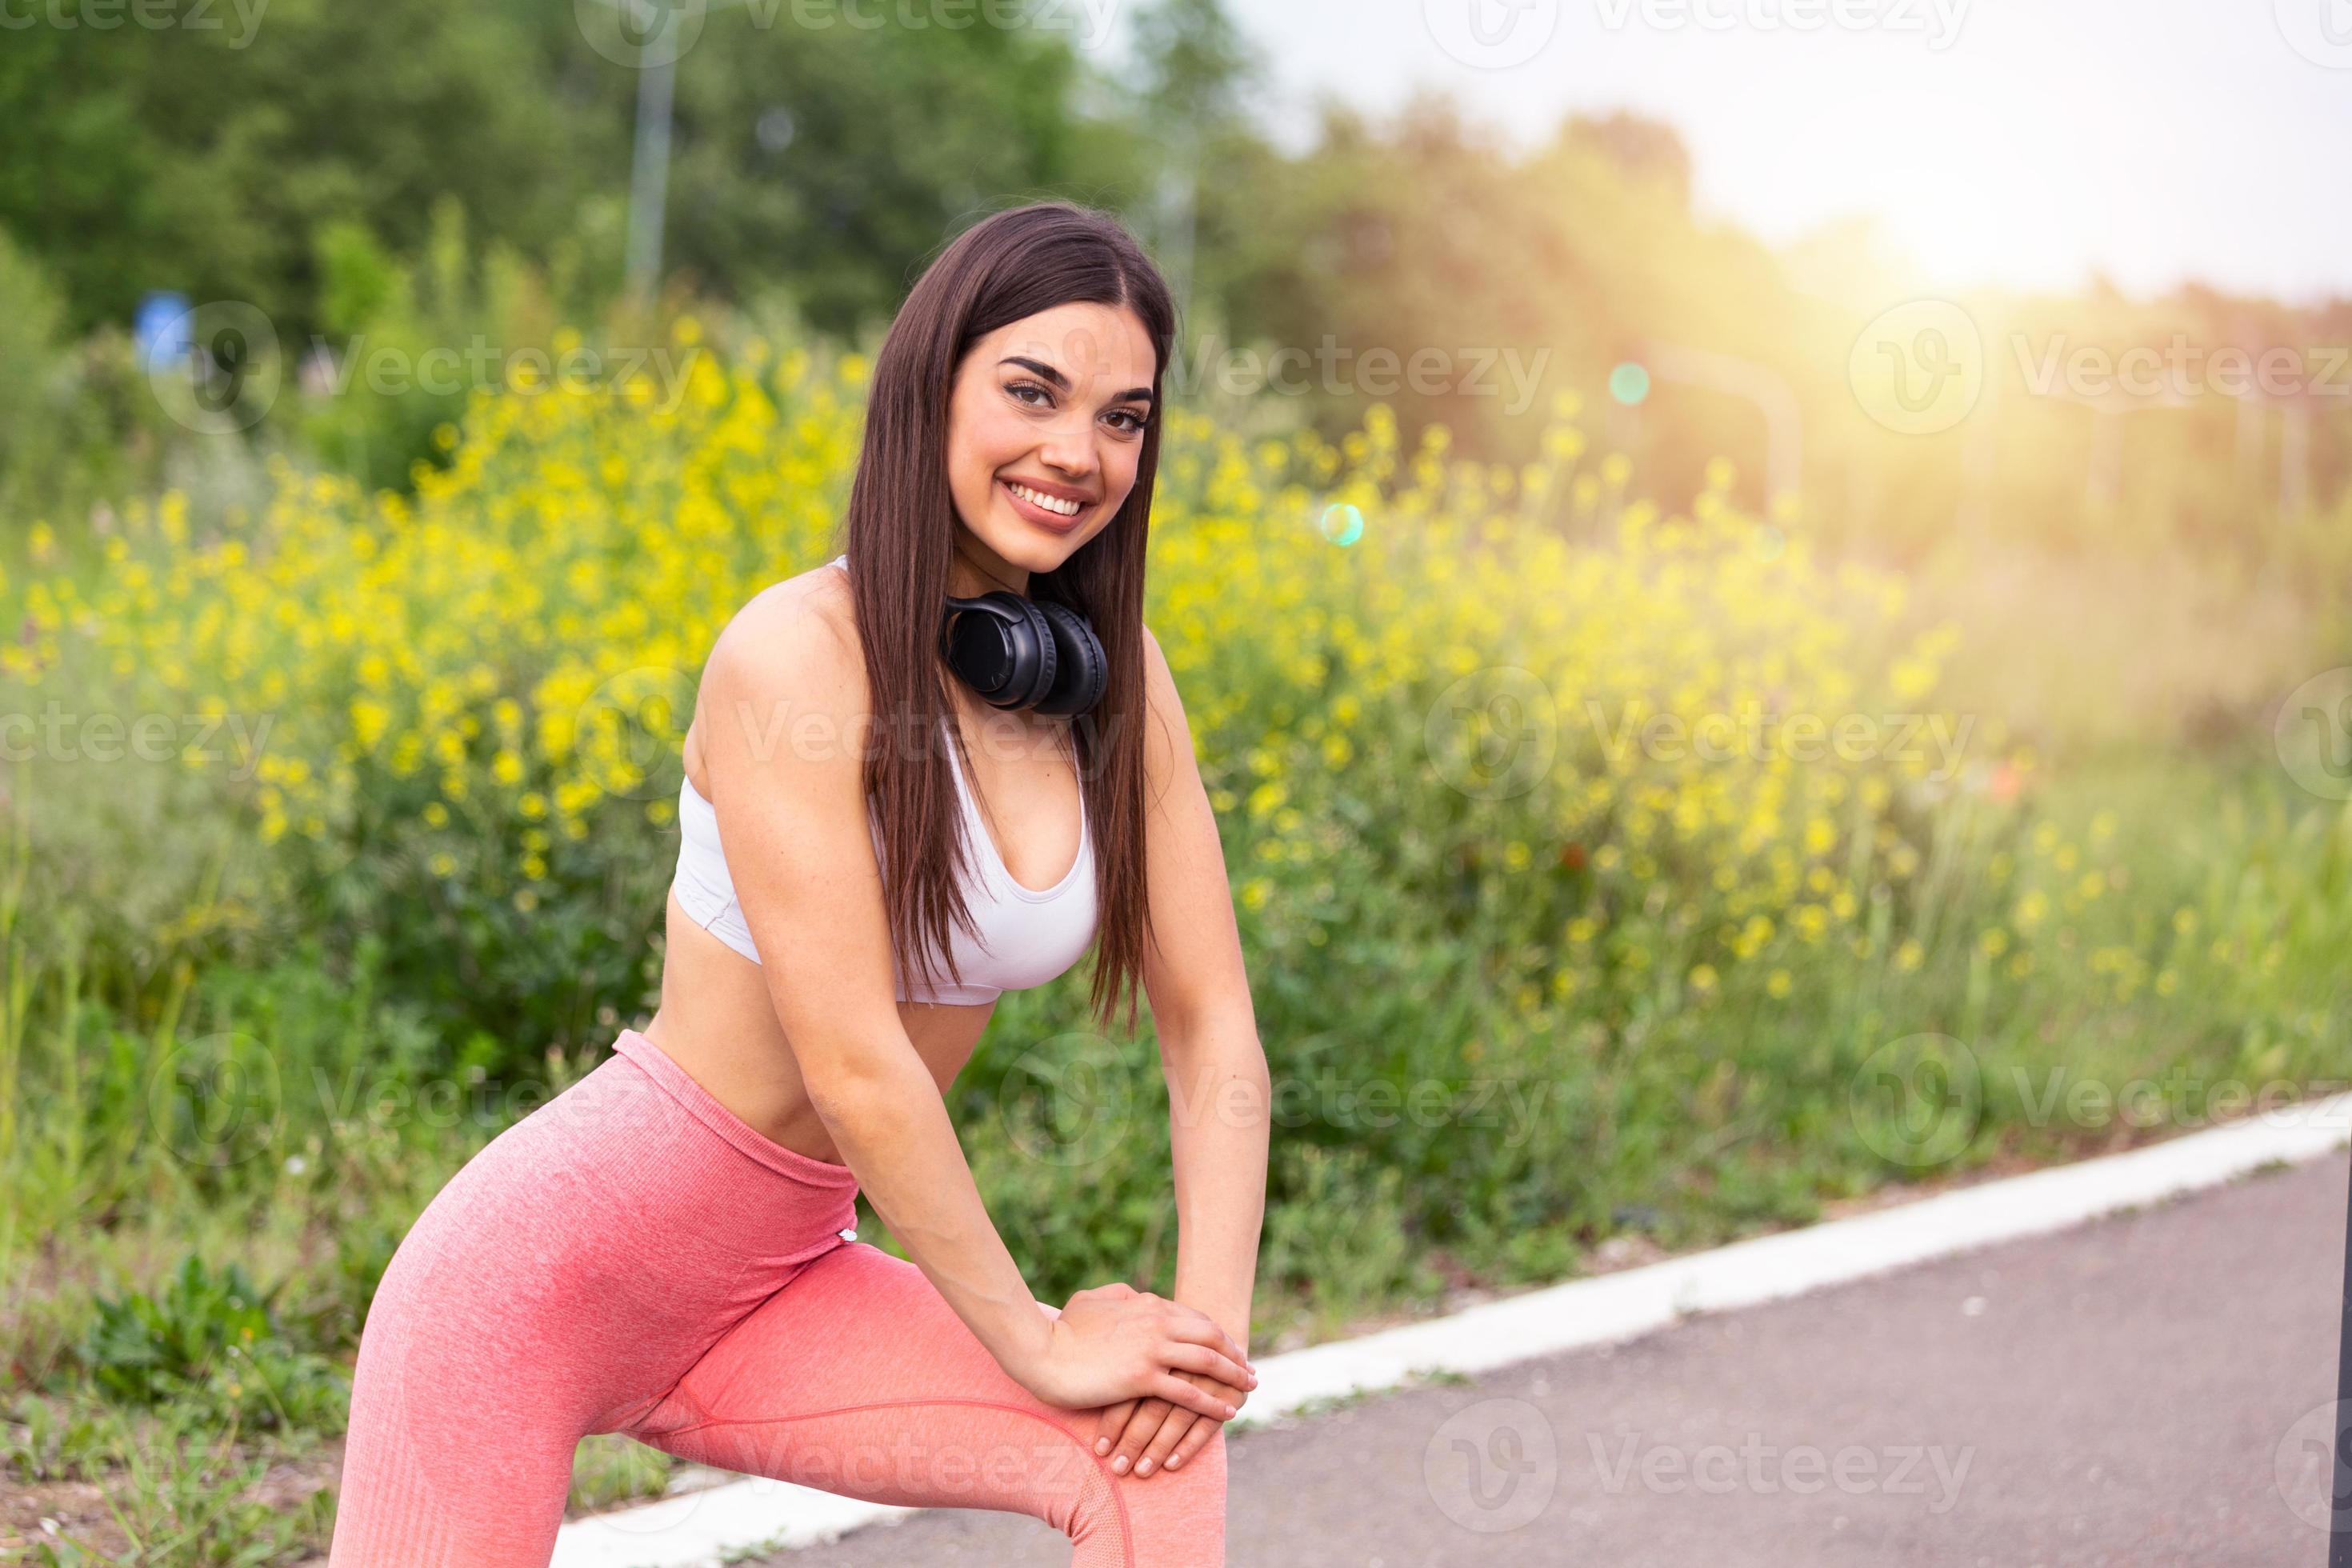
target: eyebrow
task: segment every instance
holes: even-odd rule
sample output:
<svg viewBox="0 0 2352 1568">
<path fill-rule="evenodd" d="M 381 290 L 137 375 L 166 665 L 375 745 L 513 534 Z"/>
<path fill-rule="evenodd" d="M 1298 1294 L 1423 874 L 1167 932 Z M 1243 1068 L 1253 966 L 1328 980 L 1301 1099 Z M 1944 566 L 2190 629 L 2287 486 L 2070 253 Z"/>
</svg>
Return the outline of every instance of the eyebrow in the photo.
<svg viewBox="0 0 2352 1568">
<path fill-rule="evenodd" d="M 1046 379 L 1059 391 L 1067 392 L 1071 384 L 1063 374 L 1050 365 L 1024 356 L 1007 356 L 999 363 L 1020 365 Z M 1152 393 L 1149 387 L 1135 387 L 1117 395 L 1107 401 L 1113 402 L 1152 402 Z"/>
</svg>

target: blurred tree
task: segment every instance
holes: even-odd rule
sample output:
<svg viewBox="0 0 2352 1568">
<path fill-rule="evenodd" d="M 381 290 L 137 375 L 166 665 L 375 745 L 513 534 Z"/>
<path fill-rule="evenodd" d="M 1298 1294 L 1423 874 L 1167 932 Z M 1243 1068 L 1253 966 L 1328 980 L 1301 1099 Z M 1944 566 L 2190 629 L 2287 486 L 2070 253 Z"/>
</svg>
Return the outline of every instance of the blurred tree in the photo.
<svg viewBox="0 0 2352 1568">
<path fill-rule="evenodd" d="M 32 26 L 12 31 L 0 56 L 0 101 L 10 105 L 13 156 L 0 162 L 0 220 L 60 281 L 72 329 L 126 319 L 143 291 L 171 286 L 196 300 L 234 299 L 258 306 L 294 342 L 317 327 L 312 236 L 324 221 L 362 216 L 396 249 L 422 246 L 435 196 L 455 195 L 485 235 L 540 252 L 565 230 L 583 186 L 616 158 L 614 132 L 566 112 L 544 91 L 523 33 L 496 10 L 418 0 L 278 0 L 250 12 L 205 0 L 149 0 L 142 15 L 172 17 L 171 25 Z"/>
<path fill-rule="evenodd" d="M 780 284 L 803 317 L 817 329 L 852 336 L 884 324 L 925 264 L 959 231 L 1000 206 L 1057 195 L 1122 206 L 1140 183 L 1129 137 L 1098 137 L 1077 109 L 1083 71 L 1069 34 L 1055 27 L 854 26 L 836 15 L 831 26 L 799 25 L 787 6 L 765 22 L 746 11 L 712 11 L 696 47 L 679 61 L 667 233 L 669 264 L 704 289 L 740 299 L 767 284 Z"/>
<path fill-rule="evenodd" d="M 1559 133 L 1561 140 L 1592 148 L 1606 157 L 1630 184 L 1658 185 L 1674 192 L 1680 205 L 1689 206 L 1692 170 L 1690 155 L 1680 136 L 1671 126 L 1622 110 L 1606 117 L 1570 116 Z"/>
<path fill-rule="evenodd" d="M 1201 187 L 1257 140 L 1245 123 L 1245 96 L 1266 83 L 1264 63 L 1226 14 L 1219 0 L 1158 0 L 1137 15 L 1132 43 L 1137 81 L 1130 105 L 1153 156 L 1154 191 L 1141 225 L 1181 308 L 1191 305 L 1197 263 Z"/>
<path fill-rule="evenodd" d="M 64 352 L 57 334 L 63 312 L 63 302 L 39 267 L 0 232 L 0 493 L 13 489 L 10 482 L 55 439 L 58 421 L 58 379 Z"/>
<path fill-rule="evenodd" d="M 1590 395 L 1613 366 L 1654 341 L 1693 342 L 1757 362 L 1778 363 L 1811 312 L 1784 288 L 1770 252 L 1739 231 L 1702 226 L 1689 210 L 1689 157 L 1671 128 L 1625 116 L 1565 121 L 1549 144 L 1517 161 L 1446 98 L 1423 93 L 1382 129 L 1338 103 L 1324 104 L 1318 144 L 1307 157 L 1244 159 L 1213 184 L 1202 232 L 1219 247 L 1212 275 L 1237 338 L 1297 348 L 1316 357 L 1311 404 L 1327 434 L 1344 428 L 1374 396 L 1391 403 L 1408 434 L 1433 421 L 1447 424 L 1465 454 L 1515 461 L 1532 457 L 1552 392 L 1574 387 Z M 1753 409 L 1719 397 L 1682 411 L 1658 436 L 1689 450 L 1675 467 L 1695 478 L 1711 455 L 1762 453 L 1761 424 Z M 1443 357 L 1415 388 L 1405 368 L 1425 350 Z M 1643 431 L 1615 433 L 1639 450 Z"/>
</svg>

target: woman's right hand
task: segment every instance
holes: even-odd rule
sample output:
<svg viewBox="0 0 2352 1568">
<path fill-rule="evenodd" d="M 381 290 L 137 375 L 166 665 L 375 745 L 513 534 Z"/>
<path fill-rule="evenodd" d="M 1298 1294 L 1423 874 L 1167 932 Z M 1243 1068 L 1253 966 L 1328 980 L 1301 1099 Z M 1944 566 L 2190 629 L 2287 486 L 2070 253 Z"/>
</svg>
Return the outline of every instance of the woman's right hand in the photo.
<svg viewBox="0 0 2352 1568">
<path fill-rule="evenodd" d="M 1049 1324 L 1047 1336 L 1024 1366 L 1006 1371 L 1044 1403 L 1066 1409 L 1090 1409 L 1133 1398 L 1157 1397 L 1215 1420 L 1230 1419 L 1239 1409 L 1175 1373 L 1181 1370 L 1203 1373 L 1238 1389 L 1253 1388 L 1257 1381 L 1239 1346 L 1205 1312 L 1116 1282 L 1076 1292 Z"/>
</svg>

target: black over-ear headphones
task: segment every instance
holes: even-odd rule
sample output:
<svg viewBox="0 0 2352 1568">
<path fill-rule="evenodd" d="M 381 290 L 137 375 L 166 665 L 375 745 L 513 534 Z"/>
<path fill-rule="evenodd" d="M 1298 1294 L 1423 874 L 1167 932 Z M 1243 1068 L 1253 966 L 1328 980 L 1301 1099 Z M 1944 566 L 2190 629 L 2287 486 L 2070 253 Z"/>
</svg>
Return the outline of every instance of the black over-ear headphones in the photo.
<svg viewBox="0 0 2352 1568">
<path fill-rule="evenodd" d="M 1061 602 L 1030 599 L 1001 588 L 975 597 L 948 596 L 941 631 L 941 652 L 958 677 L 992 706 L 1059 716 L 1087 713 L 1108 690 L 1108 657 L 1087 619 Z"/>
</svg>

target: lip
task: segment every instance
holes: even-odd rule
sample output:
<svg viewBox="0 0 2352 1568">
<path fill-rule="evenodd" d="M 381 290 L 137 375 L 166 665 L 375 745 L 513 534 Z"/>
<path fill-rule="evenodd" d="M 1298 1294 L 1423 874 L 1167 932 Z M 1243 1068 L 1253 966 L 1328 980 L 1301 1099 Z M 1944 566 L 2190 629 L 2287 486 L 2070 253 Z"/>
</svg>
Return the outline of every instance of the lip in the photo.
<svg viewBox="0 0 2352 1568">
<path fill-rule="evenodd" d="M 999 479 L 998 482 L 1010 503 L 1025 521 L 1057 534 L 1066 534 L 1075 530 L 1086 517 L 1087 508 L 1083 505 L 1079 512 L 1066 517 L 1045 510 L 1024 499 L 1012 489 L 1012 481 Z M 1043 492 L 1059 494 L 1058 489 L 1048 490 L 1047 487 L 1036 486 Z"/>
</svg>

